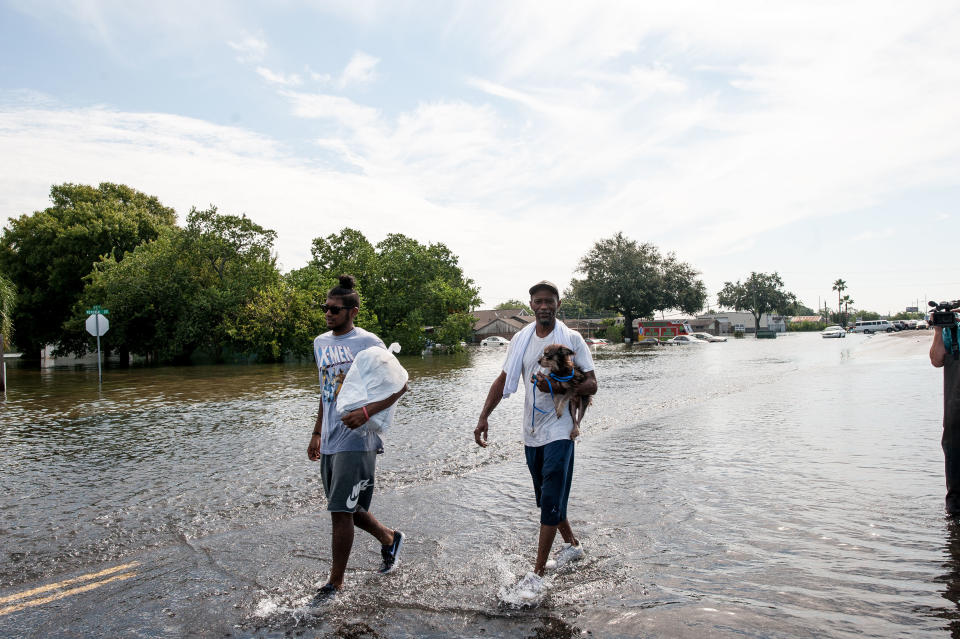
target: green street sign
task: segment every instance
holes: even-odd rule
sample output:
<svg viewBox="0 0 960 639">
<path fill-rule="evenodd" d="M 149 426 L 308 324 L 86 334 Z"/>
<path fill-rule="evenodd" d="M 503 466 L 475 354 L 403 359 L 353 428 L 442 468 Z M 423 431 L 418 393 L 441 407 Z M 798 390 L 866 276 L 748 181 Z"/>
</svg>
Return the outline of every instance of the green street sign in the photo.
<svg viewBox="0 0 960 639">
<path fill-rule="evenodd" d="M 89 315 L 98 314 L 105 315 L 109 314 L 109 309 L 101 308 L 99 305 L 95 305 L 92 309 L 87 309 L 85 313 Z"/>
</svg>

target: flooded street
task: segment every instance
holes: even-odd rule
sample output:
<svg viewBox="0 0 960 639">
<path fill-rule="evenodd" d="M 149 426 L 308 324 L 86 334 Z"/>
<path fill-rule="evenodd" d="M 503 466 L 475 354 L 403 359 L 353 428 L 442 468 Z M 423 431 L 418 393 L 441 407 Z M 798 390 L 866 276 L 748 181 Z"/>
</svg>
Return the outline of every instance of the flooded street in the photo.
<svg viewBox="0 0 960 639">
<path fill-rule="evenodd" d="M 502 402 L 491 418 L 490 448 L 476 447 L 472 432 L 489 385 L 499 372 L 505 349 L 472 348 L 465 355 L 401 360 L 411 373 L 411 392 L 403 396 L 379 466 L 372 512 L 408 536 L 398 573 L 378 576 L 379 546 L 359 532 L 348 569 L 346 594 L 315 616 L 302 603 L 329 570 L 329 521 L 318 468 L 305 455 L 320 393 L 314 364 L 107 370 L 98 394 L 95 370 L 10 369 L 6 402 L 0 405 L 0 540 L 0 635 L 13 637 L 80 636 L 357 636 L 830 637 L 960 636 L 960 530 L 943 517 L 942 377 L 913 339 L 930 340 L 930 332 L 911 335 L 822 340 L 817 334 L 787 334 L 775 340 L 745 339 L 693 347 L 603 348 L 595 353 L 600 390 L 581 428 L 569 514 L 588 556 L 555 576 L 540 606 L 516 611 L 497 602 L 497 591 L 529 570 L 539 521 L 520 440 L 522 393 Z M 115 581 L 101 584 L 89 575 L 119 566 Z M 61 584 L 28 597 L 23 592 Z"/>
</svg>

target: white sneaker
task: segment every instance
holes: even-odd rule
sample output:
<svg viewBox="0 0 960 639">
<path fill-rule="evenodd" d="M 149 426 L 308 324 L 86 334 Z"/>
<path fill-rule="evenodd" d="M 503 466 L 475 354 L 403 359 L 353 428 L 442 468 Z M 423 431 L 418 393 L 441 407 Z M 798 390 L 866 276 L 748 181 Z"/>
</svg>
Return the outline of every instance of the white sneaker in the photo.
<svg viewBox="0 0 960 639">
<path fill-rule="evenodd" d="M 557 553 L 554 559 L 548 560 L 545 567 L 552 570 L 561 568 L 568 563 L 582 559 L 585 554 L 581 544 L 576 545 L 570 544 L 565 544 L 563 548 Z"/>
<path fill-rule="evenodd" d="M 544 582 L 543 578 L 531 571 L 527 573 L 517 584 L 514 588 L 515 596 L 522 600 L 530 601 L 538 599 L 543 590 Z"/>
</svg>

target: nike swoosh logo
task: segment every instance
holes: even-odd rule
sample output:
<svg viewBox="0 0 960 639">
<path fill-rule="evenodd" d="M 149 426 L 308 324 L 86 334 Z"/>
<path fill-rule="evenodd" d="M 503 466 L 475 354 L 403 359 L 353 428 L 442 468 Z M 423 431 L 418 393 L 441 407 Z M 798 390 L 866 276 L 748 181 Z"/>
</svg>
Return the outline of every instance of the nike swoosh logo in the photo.
<svg viewBox="0 0 960 639">
<path fill-rule="evenodd" d="M 364 479 L 353 486 L 350 496 L 346 500 L 347 508 L 351 509 L 355 508 L 359 500 L 360 493 L 368 487 L 371 481 Z"/>
</svg>

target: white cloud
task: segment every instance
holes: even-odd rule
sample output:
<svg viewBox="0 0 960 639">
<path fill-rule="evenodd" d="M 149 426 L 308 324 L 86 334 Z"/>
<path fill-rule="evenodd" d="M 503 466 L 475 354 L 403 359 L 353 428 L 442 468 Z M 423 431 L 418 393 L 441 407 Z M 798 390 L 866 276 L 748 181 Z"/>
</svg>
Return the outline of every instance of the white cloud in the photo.
<svg viewBox="0 0 960 639">
<path fill-rule="evenodd" d="M 352 131 L 361 131 L 379 126 L 379 115 L 377 109 L 358 104 L 345 97 L 325 94 L 310 94 L 290 91 L 286 91 L 282 93 L 292 102 L 294 115 L 305 118 L 322 119 L 331 120 L 345 126 Z"/>
<path fill-rule="evenodd" d="M 673 4 L 654 7 L 632 2 L 557 6 L 553 3 L 464 4 L 438 19 L 442 39 L 426 44 L 449 51 L 463 67 L 437 67 L 463 84 L 433 84 L 429 97 L 400 92 L 403 102 L 381 93 L 350 99 L 334 93 L 375 82 L 380 59 L 357 50 L 341 73 L 318 73 L 300 63 L 300 73 L 282 74 L 260 64 L 267 49 L 262 37 L 223 38 L 289 101 L 289 115 L 307 119 L 320 158 L 339 157 L 344 171 L 315 169 L 317 157 L 288 155 L 275 140 L 172 116 L 126 114 L 103 110 L 65 112 L 36 102 L 31 123 L 10 109 L 0 113 L 45 142 L 33 150 L 13 124 L 2 130 L 3 158 L 28 158 L 29 171 L 7 159 L 1 192 L 14 199 L 24 183 L 49 185 L 82 174 L 90 182 L 118 173 L 145 191 L 239 205 L 234 209 L 261 211 L 281 229 L 281 255 L 291 267 L 306 249 L 283 252 L 305 234 L 332 233 L 356 215 L 370 229 L 398 230 L 456 245 L 490 302 L 517 296 L 515 280 L 565 279 L 592 241 L 616 231 L 672 249 L 694 264 L 722 258 L 736 270 L 709 274 L 718 280 L 736 280 L 755 267 L 735 259 L 756 249 L 760 235 L 785 226 L 859 211 L 919 191 L 958 187 L 960 135 L 954 123 L 960 98 L 960 16 L 951 3 L 897 4 L 806 2 L 799 6 L 758 2 Z M 323 10 L 362 22 L 366 33 L 403 28 L 403 13 L 370 3 L 342 3 Z M 563 245 L 562 255 L 546 255 L 533 266 L 520 258 L 530 237 Z M 256 171 L 285 188 L 279 208 L 251 187 Z M 115 14 L 96 10 L 85 22 L 114 34 Z M 184 165 L 208 179 L 176 183 Z M 877 229 L 866 229 L 857 243 L 863 248 L 879 237 Z M 321 84 L 317 92 L 302 88 L 309 82 Z"/>
<path fill-rule="evenodd" d="M 358 85 L 369 84 L 377 78 L 376 69 L 380 59 L 363 52 L 358 51 L 353 56 L 344 69 L 337 82 L 338 87 L 342 89 L 354 85 Z"/>
<path fill-rule="evenodd" d="M 228 41 L 228 45 L 238 53 L 237 60 L 243 63 L 259 63 L 264 59 L 268 46 L 265 40 L 259 37 L 244 33 L 241 38 L 235 41 L 234 40 Z"/>
<path fill-rule="evenodd" d="M 852 239 L 853 242 L 875 241 L 877 240 L 888 239 L 896 236 L 896 230 L 892 227 L 886 227 L 881 229 L 869 229 L 856 235 Z"/>
<path fill-rule="evenodd" d="M 269 83 L 281 86 L 299 86 L 303 84 L 302 78 L 297 74 L 285 74 L 272 71 L 266 67 L 258 66 L 256 69 L 257 74 Z"/>
<path fill-rule="evenodd" d="M 320 84 L 328 84 L 333 80 L 330 74 L 316 72 L 307 65 L 306 64 L 305 69 L 308 77 L 313 81 Z"/>
<path fill-rule="evenodd" d="M 466 213 L 454 207 L 441 207 L 426 201 L 404 182 L 318 169 L 288 154 L 276 141 L 241 129 L 214 125 L 193 119 L 163 114 L 132 114 L 101 108 L 75 110 L 25 109 L 0 111 L 0 184 L 0 210 L 8 217 L 46 208 L 50 184 L 69 182 L 96 184 L 102 181 L 122 182 L 156 196 L 184 216 L 191 206 L 218 205 L 223 212 L 246 213 L 254 220 L 279 232 L 278 251 L 284 268 L 301 267 L 309 258 L 310 240 L 350 225 L 364 231 L 373 242 L 383 238 L 389 232 L 407 232 L 422 241 L 444 241 L 462 256 L 465 252 L 455 239 Z M 475 237 L 493 241 L 480 229 Z"/>
</svg>

